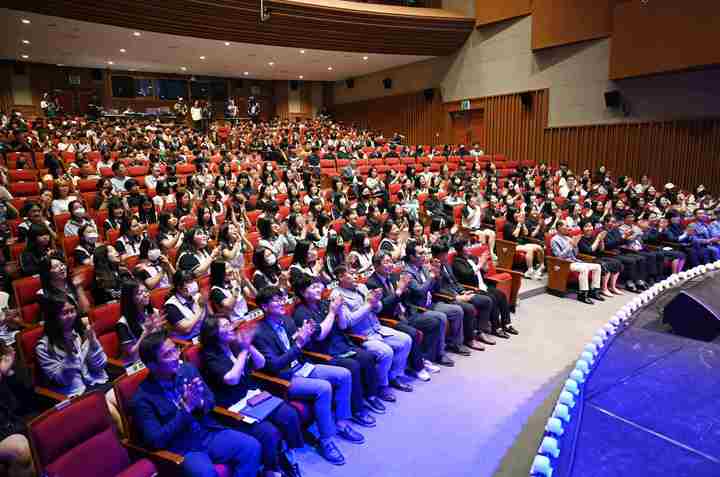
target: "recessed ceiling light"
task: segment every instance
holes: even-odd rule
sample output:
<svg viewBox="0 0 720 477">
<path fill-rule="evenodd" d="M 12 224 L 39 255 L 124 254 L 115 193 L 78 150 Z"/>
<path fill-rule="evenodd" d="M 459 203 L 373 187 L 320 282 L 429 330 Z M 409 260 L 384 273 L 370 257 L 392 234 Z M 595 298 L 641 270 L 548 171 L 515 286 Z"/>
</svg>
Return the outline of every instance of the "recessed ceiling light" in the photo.
<svg viewBox="0 0 720 477">
<path fill-rule="evenodd" d="M 246 76 L 249 75 L 249 72 L 245 71 L 243 74 Z"/>
<path fill-rule="evenodd" d="M 368 56 L 363 56 L 363 60 L 367 61 L 368 60 Z"/>
<path fill-rule="evenodd" d="M 122 48 L 119 50 L 121 53 L 126 53 L 126 49 Z"/>
<path fill-rule="evenodd" d="M 304 50 L 300 50 L 300 54 L 304 54 L 307 52 Z"/>
<path fill-rule="evenodd" d="M 55 66 L 61 67 L 66 66 L 64 64 L 60 63 Z"/>
<path fill-rule="evenodd" d="M 29 19 L 21 19 L 21 22 L 24 24 L 29 24 L 31 23 Z"/>
<path fill-rule="evenodd" d="M 22 40 L 22 43 L 28 45 L 26 44 L 30 44 L 30 41 L 28 40 Z"/>
<path fill-rule="evenodd" d="M 182 66 L 179 68 L 183 71 L 186 71 L 187 69 L 187 67 L 183 66 Z"/>
<path fill-rule="evenodd" d="M 21 57 L 24 59 L 28 59 L 29 57 L 30 56 L 26 54 L 22 54 Z"/>
<path fill-rule="evenodd" d="M 272 61 L 268 63 L 269 66 L 273 66 L 276 64 Z"/>
<path fill-rule="evenodd" d="M 107 61 L 107 64 L 110 65 L 114 65 L 114 62 L 112 61 Z"/>
<path fill-rule="evenodd" d="M 225 46 L 230 46 L 231 44 L 231 43 L 226 41 L 225 43 L 224 41 Z"/>
<path fill-rule="evenodd" d="M 200 60 L 204 60 L 207 58 L 204 56 L 200 56 L 200 58 L 199 56 Z"/>
<path fill-rule="evenodd" d="M 303 78 L 304 80 L 304 76 L 303 75 L 299 75 L 299 77 L 298 78 L 302 80 Z"/>
<path fill-rule="evenodd" d="M 136 69 L 132 68 L 128 70 L 131 72 L 134 72 L 138 70 Z"/>
<path fill-rule="evenodd" d="M 133 31 L 133 36 L 138 37 L 142 36 L 141 35 L 141 33 L 137 31 L 135 31 L 134 33 Z"/>
<path fill-rule="evenodd" d="M 331 67 L 330 65 L 327 69 L 329 70 L 327 71 L 332 71 L 333 69 L 332 65 Z"/>
</svg>

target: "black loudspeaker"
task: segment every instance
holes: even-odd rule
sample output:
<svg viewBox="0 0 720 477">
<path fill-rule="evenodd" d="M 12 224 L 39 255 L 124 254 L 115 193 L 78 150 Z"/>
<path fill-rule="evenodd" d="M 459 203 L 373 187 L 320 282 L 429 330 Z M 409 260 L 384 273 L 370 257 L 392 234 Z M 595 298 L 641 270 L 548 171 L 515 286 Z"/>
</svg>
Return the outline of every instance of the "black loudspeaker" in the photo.
<svg viewBox="0 0 720 477">
<path fill-rule="evenodd" d="M 387 89 L 391 89 L 392 87 L 392 79 L 388 78 L 385 78 L 383 81 L 384 88 Z"/>
<path fill-rule="evenodd" d="M 92 79 L 95 81 L 100 81 L 103 79 L 102 76 L 102 70 L 100 69 L 93 69 L 92 72 Z"/>
<path fill-rule="evenodd" d="M 355 80 L 351 78 L 347 79 L 346 80 L 346 86 L 349 90 L 350 89 L 354 88 L 355 82 Z"/>
<path fill-rule="evenodd" d="M 294 91 L 296 91 L 297 90 L 299 86 L 299 82 L 296 80 L 291 80 L 290 83 L 290 89 Z"/>
<path fill-rule="evenodd" d="M 432 101 L 434 98 L 434 89 L 430 88 L 424 90 L 424 96 L 427 101 Z"/>
<path fill-rule="evenodd" d="M 18 76 L 27 74 L 26 73 L 26 64 L 23 62 L 14 62 L 13 65 L 13 74 Z"/>
<path fill-rule="evenodd" d="M 713 299 L 713 294 L 704 293 L 700 290 L 694 289 L 690 291 L 682 291 L 664 307 L 663 321 L 671 326 L 675 333 L 688 338 L 705 341 L 711 341 L 720 335 L 720 316 L 717 309 L 708 302 Z"/>
<path fill-rule="evenodd" d="M 533 96 L 531 92 L 523 92 L 519 94 L 522 105 L 526 108 L 532 108 L 533 102 Z"/>
<path fill-rule="evenodd" d="M 622 107 L 622 96 L 620 92 L 616 90 L 614 91 L 609 91 L 604 93 L 605 103 L 607 108 L 611 108 L 614 109 Z"/>
</svg>

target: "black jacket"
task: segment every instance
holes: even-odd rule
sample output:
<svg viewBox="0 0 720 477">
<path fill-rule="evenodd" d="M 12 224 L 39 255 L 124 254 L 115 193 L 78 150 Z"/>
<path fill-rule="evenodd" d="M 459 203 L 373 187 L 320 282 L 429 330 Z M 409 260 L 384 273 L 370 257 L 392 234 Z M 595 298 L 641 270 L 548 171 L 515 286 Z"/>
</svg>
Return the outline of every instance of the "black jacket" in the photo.
<svg viewBox="0 0 720 477">
<path fill-rule="evenodd" d="M 381 310 L 378 314 L 380 316 L 396 319 L 398 318 L 399 306 L 409 294 L 409 289 L 405 291 L 402 295 L 398 296 L 396 292 L 398 279 L 399 277 L 395 274 L 388 275 L 386 278 L 390 288 L 386 288 L 376 271 L 368 279 L 365 286 L 370 290 L 375 289 L 379 289 L 383 290 L 381 302 L 383 306 Z"/>
<path fill-rule="evenodd" d="M 254 338 L 253 343 L 257 349 L 266 359 L 264 370 L 283 379 L 290 379 L 294 373 L 304 361 L 303 355 L 301 350 L 294 341 L 292 337 L 297 331 L 297 327 L 290 317 L 283 317 L 283 325 L 290 344 L 290 349 L 286 350 L 283 343 L 270 324 L 269 319 L 262 320 L 259 324 Z"/>
</svg>

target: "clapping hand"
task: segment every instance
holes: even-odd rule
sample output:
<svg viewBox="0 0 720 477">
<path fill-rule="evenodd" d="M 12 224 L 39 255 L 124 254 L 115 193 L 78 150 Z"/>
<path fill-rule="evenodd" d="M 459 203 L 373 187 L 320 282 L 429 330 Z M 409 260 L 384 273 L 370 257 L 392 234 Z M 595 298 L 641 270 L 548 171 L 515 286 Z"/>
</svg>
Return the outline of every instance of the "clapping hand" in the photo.
<svg viewBox="0 0 720 477">
<path fill-rule="evenodd" d="M 375 306 L 379 303 L 383 293 L 382 289 L 377 289 L 371 290 L 368 299 L 369 303 L 374 307 Z"/>
<path fill-rule="evenodd" d="M 399 294 L 400 294 L 404 293 L 407 289 L 411 281 L 411 277 L 410 275 L 406 273 L 402 273 L 400 276 L 396 289 Z"/>
<path fill-rule="evenodd" d="M 256 326 L 252 325 L 248 325 L 238 329 L 237 334 L 237 343 L 241 350 L 248 350 L 252 343 L 256 330 Z"/>
<path fill-rule="evenodd" d="M 341 308 L 344 303 L 344 298 L 340 295 L 338 295 L 331 301 L 330 306 L 330 311 L 331 311 L 336 315 L 340 313 Z"/>
<path fill-rule="evenodd" d="M 192 412 L 203 404 L 204 386 L 202 381 L 199 377 L 195 377 L 189 382 L 185 382 L 183 386 L 183 395 L 182 400 L 187 411 Z"/>
<path fill-rule="evenodd" d="M 13 374 L 13 367 L 15 359 L 15 352 L 14 348 L 8 348 L 7 353 L 0 357 L 0 378 L 3 377 L 8 376 Z"/>
</svg>

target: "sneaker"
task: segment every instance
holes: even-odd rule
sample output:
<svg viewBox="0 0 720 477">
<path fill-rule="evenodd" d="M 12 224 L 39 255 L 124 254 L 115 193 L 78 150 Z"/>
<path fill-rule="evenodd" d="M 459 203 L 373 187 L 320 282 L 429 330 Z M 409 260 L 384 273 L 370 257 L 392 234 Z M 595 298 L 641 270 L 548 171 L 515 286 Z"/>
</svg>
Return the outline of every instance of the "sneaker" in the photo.
<svg viewBox="0 0 720 477">
<path fill-rule="evenodd" d="M 531 279 L 535 278 L 534 270 L 530 270 L 529 268 L 523 275 L 524 278 Z"/>
<path fill-rule="evenodd" d="M 423 365 L 424 363 L 424 369 L 430 373 L 432 374 L 436 374 L 440 372 L 440 367 L 435 365 L 430 361 L 428 360 L 424 360 Z"/>
<path fill-rule="evenodd" d="M 542 280 L 544 277 L 544 273 L 539 270 L 534 270 L 532 278 L 533 278 L 537 280 Z"/>
<path fill-rule="evenodd" d="M 411 375 L 422 381 L 426 382 L 430 381 L 431 377 L 429 372 L 424 369 L 422 369 L 418 371 L 412 370 L 408 373 Z"/>
<path fill-rule="evenodd" d="M 329 462 L 335 465 L 345 465 L 345 458 L 335 444 L 331 439 L 327 439 L 323 442 L 321 441 L 319 448 L 319 454 Z"/>
</svg>

